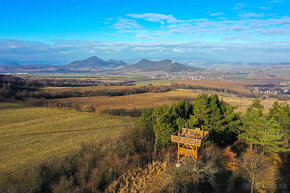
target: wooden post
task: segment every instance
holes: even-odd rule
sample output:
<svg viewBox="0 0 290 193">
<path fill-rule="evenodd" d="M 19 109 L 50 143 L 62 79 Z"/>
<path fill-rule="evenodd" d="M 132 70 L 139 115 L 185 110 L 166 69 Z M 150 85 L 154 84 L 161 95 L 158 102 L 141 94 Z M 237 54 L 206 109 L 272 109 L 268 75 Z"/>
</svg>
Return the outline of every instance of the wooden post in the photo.
<svg viewBox="0 0 290 193">
<path fill-rule="evenodd" d="M 178 162 L 180 162 L 180 153 L 179 155 L 180 151 L 179 153 L 180 149 L 180 143 L 178 143 L 178 153 L 177 151 L 178 157 Z M 180 136 L 180 133 L 178 131 L 178 136 Z"/>
<path fill-rule="evenodd" d="M 178 150 L 177 154 L 178 162 L 180 162 L 186 157 L 191 157 L 195 162 L 198 158 L 198 155 L 203 142 L 207 139 L 208 131 L 204 131 L 204 128 L 202 131 L 195 129 L 197 130 L 192 129 L 182 128 L 171 136 L 171 141 L 177 143 L 178 143 Z"/>
<path fill-rule="evenodd" d="M 180 162 L 180 156 L 179 152 L 180 148 L 180 144 L 178 142 L 178 153 L 177 151 L 178 157 L 178 162 Z"/>
</svg>

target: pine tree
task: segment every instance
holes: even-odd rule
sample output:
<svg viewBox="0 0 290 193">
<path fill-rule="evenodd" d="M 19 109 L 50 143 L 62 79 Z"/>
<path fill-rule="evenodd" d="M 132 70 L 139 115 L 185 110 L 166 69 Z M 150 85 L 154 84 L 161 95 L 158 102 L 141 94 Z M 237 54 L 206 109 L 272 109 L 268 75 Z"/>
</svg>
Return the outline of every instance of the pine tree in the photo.
<svg viewBox="0 0 290 193">
<path fill-rule="evenodd" d="M 153 112 L 153 120 L 154 118 L 153 130 L 155 134 L 154 151 L 156 155 L 157 147 L 160 146 L 164 146 L 170 142 L 170 137 L 172 133 L 176 130 L 176 125 L 174 124 L 175 122 L 173 118 L 174 116 L 172 113 L 172 109 L 167 107 L 165 104 L 164 106 L 158 107 L 155 108 Z"/>
<path fill-rule="evenodd" d="M 290 136 L 290 109 L 289 105 L 285 102 L 281 103 L 278 103 L 276 100 L 270 110 L 269 116 L 277 121 L 279 125 L 279 128 L 281 132 L 284 136 L 283 141 L 284 139 L 284 147 L 286 148 L 290 148 L 288 147 L 288 143 Z"/>
<path fill-rule="evenodd" d="M 267 119 L 267 116 L 262 113 L 264 108 L 259 99 L 255 99 L 249 107 L 245 116 L 243 120 L 243 125 L 242 129 L 243 133 L 240 134 L 239 139 L 250 145 L 250 147 L 254 146 L 258 148 L 262 149 L 263 152 L 275 152 L 284 151 L 280 144 L 284 143 L 281 140 L 283 135 L 279 133 L 279 126 L 277 122 L 274 118 Z"/>
<path fill-rule="evenodd" d="M 189 119 L 191 114 L 193 113 L 193 106 L 190 102 L 186 101 L 184 99 L 180 101 L 176 104 L 174 104 L 171 106 L 172 112 L 172 114 L 176 127 L 179 129 L 187 127 L 189 127 L 188 122 Z"/>
<path fill-rule="evenodd" d="M 219 139 L 222 143 L 224 141 L 225 144 L 229 144 L 235 141 L 237 138 L 238 133 L 241 126 L 241 122 L 240 113 L 237 113 L 234 111 L 237 107 L 231 105 L 223 101 L 221 101 L 222 117 L 223 121 L 222 123 L 223 127 L 217 129 Z"/>
<path fill-rule="evenodd" d="M 208 124 L 210 115 L 209 116 L 210 111 L 209 106 L 209 100 L 208 95 L 204 94 L 202 94 L 198 96 L 195 101 L 193 111 L 193 115 L 190 116 L 189 124 L 191 128 L 195 128 L 193 127 L 198 126 L 202 128 L 202 129 Z"/>
<path fill-rule="evenodd" d="M 209 96 L 204 94 L 198 96 L 195 102 L 193 110 L 193 115 L 190 116 L 189 125 L 191 128 L 196 127 L 200 127 L 210 132 L 210 138 L 213 142 L 221 144 L 229 144 L 236 140 L 238 129 L 241 123 L 240 118 L 238 114 L 234 112 L 234 107 L 230 105 L 219 99 L 217 95 L 211 95 Z"/>
<path fill-rule="evenodd" d="M 213 129 L 217 132 L 223 131 L 224 129 L 223 122 L 223 118 L 221 106 L 221 103 L 217 95 L 213 95 L 209 96 L 209 118 L 207 121 L 207 127 L 209 130 L 213 130 Z"/>
</svg>

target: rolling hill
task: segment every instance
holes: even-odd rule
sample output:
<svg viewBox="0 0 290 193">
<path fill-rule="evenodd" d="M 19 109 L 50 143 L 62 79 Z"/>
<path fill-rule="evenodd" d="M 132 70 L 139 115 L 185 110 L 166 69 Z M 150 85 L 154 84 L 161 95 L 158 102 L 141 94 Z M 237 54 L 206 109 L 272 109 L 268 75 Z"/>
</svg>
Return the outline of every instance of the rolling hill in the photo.
<svg viewBox="0 0 290 193">
<path fill-rule="evenodd" d="M 112 59 L 108 61 L 103 60 L 95 56 L 92 56 L 92 57 L 82 60 L 75 61 L 64 66 L 62 67 L 65 69 L 73 70 L 88 71 L 98 71 L 114 69 L 122 66 L 126 65 L 126 63 L 122 61 L 117 61 Z"/>
<path fill-rule="evenodd" d="M 171 72 L 191 71 L 201 70 L 201 68 L 198 68 L 182 64 L 179 63 L 175 61 L 167 59 L 159 61 L 152 61 L 144 59 L 135 64 L 127 67 L 132 70 L 137 70 L 145 72 L 152 72 L 156 71 Z"/>
</svg>

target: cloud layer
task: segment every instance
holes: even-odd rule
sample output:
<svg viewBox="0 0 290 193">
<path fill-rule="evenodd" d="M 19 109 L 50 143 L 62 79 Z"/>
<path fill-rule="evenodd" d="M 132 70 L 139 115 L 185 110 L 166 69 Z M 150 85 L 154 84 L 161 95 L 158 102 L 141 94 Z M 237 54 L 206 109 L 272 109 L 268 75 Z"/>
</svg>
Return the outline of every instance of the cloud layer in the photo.
<svg viewBox="0 0 290 193">
<path fill-rule="evenodd" d="M 184 58 L 197 58 L 210 59 L 222 61 L 267 62 L 290 62 L 290 18 L 288 15 L 280 16 L 274 13 L 268 14 L 279 1 L 273 0 L 253 11 L 248 11 L 251 7 L 243 3 L 238 3 L 229 9 L 234 13 L 231 17 L 227 17 L 227 12 L 209 9 L 205 18 L 179 18 L 172 14 L 154 13 L 128 13 L 115 18 L 105 18 L 104 25 L 97 30 L 104 30 L 103 36 L 96 37 L 97 40 L 54 40 L 45 42 L 37 41 L 29 41 L 9 39 L 0 39 L 0 60 L 11 59 L 27 62 L 34 61 L 41 61 L 54 64 L 64 64 L 76 59 L 80 59 L 94 55 L 107 59 L 113 58 L 126 60 L 131 59 L 136 60 L 144 58 L 169 58 L 173 59 Z"/>
<path fill-rule="evenodd" d="M 219 61 L 238 61 L 253 62 L 257 61 L 262 62 L 277 62 L 290 61 L 290 39 L 279 42 L 267 41 L 262 41 L 258 43 L 235 43 L 231 42 L 230 39 L 225 39 L 223 43 L 217 42 L 195 41 L 179 43 L 180 42 L 169 42 L 165 43 L 155 42 L 137 42 L 133 43 L 115 42 L 105 43 L 107 42 L 78 40 L 78 41 L 59 40 L 51 42 L 50 44 L 41 42 L 14 40 L 0 40 L 0 58 L 11 58 L 28 63 L 33 60 L 45 62 L 45 58 L 54 58 L 54 60 L 47 61 L 54 64 L 64 64 L 74 60 L 96 55 L 105 59 L 115 58 L 127 60 L 132 58 L 135 62 L 141 58 L 156 59 L 170 58 L 177 60 L 181 58 L 193 59 L 196 58 L 201 58 L 205 60 L 212 59 Z"/>
</svg>

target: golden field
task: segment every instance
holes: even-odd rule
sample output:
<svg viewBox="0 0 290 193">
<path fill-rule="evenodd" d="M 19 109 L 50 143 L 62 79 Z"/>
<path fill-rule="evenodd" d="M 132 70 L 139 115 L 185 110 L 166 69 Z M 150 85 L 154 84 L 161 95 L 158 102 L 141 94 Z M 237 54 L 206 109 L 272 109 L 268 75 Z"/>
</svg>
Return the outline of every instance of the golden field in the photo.
<svg viewBox="0 0 290 193">
<path fill-rule="evenodd" d="M 97 143 L 107 138 L 112 139 L 117 136 L 122 129 L 128 127 L 131 123 L 131 118 L 125 117 L 120 117 L 94 113 L 93 114 L 66 110 L 61 110 L 44 107 L 36 107 L 20 103 L 16 103 L 0 102 L 0 136 L 1 140 L 0 147 L 0 173 L 15 173 L 23 171 L 24 169 L 41 163 L 51 158 L 66 155 L 77 150 L 83 142 L 84 143 L 94 141 Z"/>
<path fill-rule="evenodd" d="M 139 88 L 142 86 L 93 86 L 89 87 L 45 87 L 42 89 L 40 90 L 43 92 L 47 92 L 52 94 L 68 92 L 79 92 L 90 91 L 107 90 L 117 90 L 115 89 L 121 90 L 125 90 L 129 88 Z"/>
<path fill-rule="evenodd" d="M 218 80 L 179 80 L 177 81 L 173 81 L 173 83 L 186 84 L 197 86 L 201 86 L 215 88 L 221 88 L 234 90 L 242 92 L 248 93 L 251 92 L 244 87 L 255 84 L 251 82 L 234 81 Z"/>
<path fill-rule="evenodd" d="M 229 103 L 238 107 L 238 111 L 245 112 L 247 107 L 250 105 L 253 99 L 251 98 L 237 97 L 236 95 L 219 92 L 184 89 L 178 89 L 174 91 L 165 92 L 161 93 L 146 93 L 112 97 L 106 96 L 82 97 L 55 99 L 55 101 L 66 103 L 76 103 L 82 105 L 91 105 L 95 107 L 97 111 L 102 112 L 100 111 L 111 109 L 134 109 L 132 108 L 142 109 L 146 107 L 153 107 L 164 104 L 169 105 L 175 102 L 184 98 L 188 100 L 193 101 L 199 94 L 203 93 L 212 94 L 216 93 L 221 98 L 225 101 Z M 277 99 L 268 98 L 264 100 L 263 99 L 262 103 L 267 111 Z M 287 102 L 290 104 L 290 101 Z"/>
</svg>

